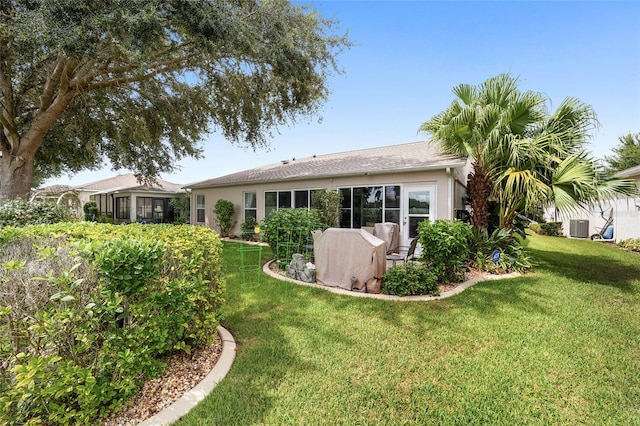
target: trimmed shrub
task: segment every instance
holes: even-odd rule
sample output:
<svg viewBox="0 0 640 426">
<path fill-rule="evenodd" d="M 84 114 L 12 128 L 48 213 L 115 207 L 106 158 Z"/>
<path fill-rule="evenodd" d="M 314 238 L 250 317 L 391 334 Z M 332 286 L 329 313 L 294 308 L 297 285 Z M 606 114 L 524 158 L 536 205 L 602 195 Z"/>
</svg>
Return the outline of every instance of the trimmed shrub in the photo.
<svg viewBox="0 0 640 426">
<path fill-rule="evenodd" d="M 20 199 L 13 200 L 9 200 L 0 206 L 0 227 L 6 226 L 19 227 L 38 224 L 50 224 L 62 222 L 67 222 L 71 220 L 69 211 L 53 203 L 40 201 L 30 202 Z"/>
<path fill-rule="evenodd" d="M 421 258 L 435 273 L 440 283 L 459 282 L 464 280 L 464 267 L 469 255 L 469 239 L 471 235 L 472 225 L 460 221 L 440 220 L 433 222 L 425 220 L 420 223 L 418 228 L 422 250 Z"/>
<path fill-rule="evenodd" d="M 217 224 L 220 229 L 221 236 L 228 237 L 230 230 L 234 227 L 236 223 L 233 219 L 235 213 L 235 209 L 234 204 L 230 201 L 222 199 L 219 199 L 216 203 L 213 211 L 215 215 Z"/>
<path fill-rule="evenodd" d="M 77 224 L 62 224 L 1 229 L 0 237 L 0 359 L 7 360 L 0 365 L 0 424 L 88 424 L 118 408 L 147 380 L 163 370 L 162 355 L 178 350 L 188 351 L 212 342 L 223 300 L 224 283 L 221 274 L 221 243 L 216 233 L 207 227 L 135 224 L 126 226 L 102 225 L 86 222 Z"/>
<path fill-rule="evenodd" d="M 85 217 L 85 220 L 89 221 L 93 221 L 97 220 L 98 217 L 100 212 L 96 202 L 94 201 L 88 201 L 88 202 L 84 204 L 83 209 Z"/>
<path fill-rule="evenodd" d="M 529 225 L 529 229 L 530 229 L 537 234 L 540 235 L 552 236 L 559 237 L 563 236 L 563 229 L 562 222 L 544 222 L 540 223 L 533 223 Z"/>
<path fill-rule="evenodd" d="M 417 295 L 439 295 L 439 289 L 437 276 L 425 265 L 413 262 L 408 262 L 405 264 L 397 265 L 389 269 L 383 277 L 381 290 L 383 294 L 402 296 Z"/>
</svg>

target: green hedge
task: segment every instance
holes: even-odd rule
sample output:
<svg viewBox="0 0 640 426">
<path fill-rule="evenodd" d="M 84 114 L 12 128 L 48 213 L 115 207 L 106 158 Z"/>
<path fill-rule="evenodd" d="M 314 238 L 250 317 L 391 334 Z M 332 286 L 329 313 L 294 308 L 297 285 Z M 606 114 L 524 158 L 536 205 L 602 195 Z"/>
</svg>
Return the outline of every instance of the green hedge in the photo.
<svg viewBox="0 0 640 426">
<path fill-rule="evenodd" d="M 425 265 L 419 263 L 407 262 L 406 264 L 398 265 L 391 267 L 383 277 L 381 292 L 384 294 L 401 296 L 418 295 L 439 295 L 439 287 L 436 275 Z"/>
<path fill-rule="evenodd" d="M 7 201 L 0 206 L 0 227 L 4 227 L 8 226 L 15 227 L 19 227 L 38 224 L 51 224 L 61 222 L 67 222 L 71 220 L 69 212 L 64 208 L 50 202 L 44 202 L 38 201 L 34 202 L 30 202 L 20 199 L 16 199 Z"/>
<path fill-rule="evenodd" d="M 0 424 L 88 424 L 118 408 L 147 380 L 163 370 L 162 355 L 177 350 L 189 351 L 213 341 L 223 298 L 224 284 L 221 273 L 221 243 L 216 233 L 205 227 L 133 224 L 125 226 L 85 223 L 0 229 L 0 359 L 7 360 L 0 365 Z"/>
<path fill-rule="evenodd" d="M 472 229 L 471 225 L 461 221 L 439 220 L 432 222 L 425 220 L 420 223 L 418 228 L 422 250 L 421 259 L 432 269 L 440 283 L 459 282 L 464 280 L 464 267 L 469 258 L 469 241 L 472 235 Z"/>
</svg>

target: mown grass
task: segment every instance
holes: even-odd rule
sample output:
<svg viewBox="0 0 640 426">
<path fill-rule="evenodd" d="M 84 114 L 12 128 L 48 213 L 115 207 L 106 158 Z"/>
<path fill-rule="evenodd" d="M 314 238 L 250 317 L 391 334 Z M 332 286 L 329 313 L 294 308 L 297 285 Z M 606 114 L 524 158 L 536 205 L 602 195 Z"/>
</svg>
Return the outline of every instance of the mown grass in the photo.
<svg viewBox="0 0 640 426">
<path fill-rule="evenodd" d="M 301 286 L 288 286 L 283 282 L 265 276 L 259 286 L 242 286 L 237 245 L 228 242 L 224 251 L 228 284 L 228 301 L 222 324 L 233 334 L 238 343 L 237 356 L 229 374 L 202 403 L 180 421 L 179 425 L 320 424 L 376 425 L 481 424 L 640 424 L 640 256 L 601 243 L 536 236 L 530 238 L 530 249 L 537 263 L 534 273 L 519 278 L 479 283 L 455 297 L 431 302 L 394 302 L 348 297 Z"/>
</svg>

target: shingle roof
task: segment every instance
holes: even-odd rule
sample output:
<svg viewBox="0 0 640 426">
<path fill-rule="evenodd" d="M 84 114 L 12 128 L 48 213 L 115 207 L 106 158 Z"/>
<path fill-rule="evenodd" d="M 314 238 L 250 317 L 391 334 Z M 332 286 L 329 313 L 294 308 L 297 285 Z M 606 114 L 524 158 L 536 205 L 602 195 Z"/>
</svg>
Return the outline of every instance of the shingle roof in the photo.
<svg viewBox="0 0 640 426">
<path fill-rule="evenodd" d="M 182 192 L 183 185 L 173 183 L 158 179 L 156 179 L 157 184 L 141 184 L 133 173 L 118 175 L 113 177 L 81 185 L 75 186 L 74 189 L 79 190 L 109 192 L 113 190 L 146 191 L 167 192 L 176 193 Z"/>
<path fill-rule="evenodd" d="M 639 177 L 640 175 L 640 165 L 638 165 L 618 172 L 614 175 L 615 177 L 624 178 L 635 177 Z"/>
<path fill-rule="evenodd" d="M 300 180 L 304 179 L 367 174 L 397 173 L 401 172 L 440 169 L 465 165 L 466 159 L 442 153 L 436 143 L 428 141 L 410 143 L 301 158 L 294 158 L 277 163 L 243 171 L 187 185 L 186 188 L 202 188 L 224 186 L 230 186 L 242 183 L 270 182 L 288 180 Z"/>
</svg>

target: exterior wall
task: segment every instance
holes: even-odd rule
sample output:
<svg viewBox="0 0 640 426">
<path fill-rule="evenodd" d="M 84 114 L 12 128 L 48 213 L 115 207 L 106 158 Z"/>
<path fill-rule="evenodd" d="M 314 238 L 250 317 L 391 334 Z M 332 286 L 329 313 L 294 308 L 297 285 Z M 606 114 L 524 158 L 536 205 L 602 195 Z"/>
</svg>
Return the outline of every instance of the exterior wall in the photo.
<svg viewBox="0 0 640 426">
<path fill-rule="evenodd" d="M 563 222 L 563 234 L 570 237 L 570 230 L 571 220 L 589 220 L 589 235 L 597 234 L 605 223 L 609 213 L 609 209 L 613 207 L 613 220 L 614 232 L 613 237 L 616 242 L 632 238 L 640 238 L 640 197 L 634 198 L 621 198 L 616 200 L 603 203 L 602 209 L 603 213 L 601 215 L 601 207 L 593 206 L 588 210 L 584 210 L 572 215 L 558 214 L 556 219 L 554 219 L 554 213 L 547 215 L 553 220 L 557 220 Z M 635 179 L 640 187 L 640 175 Z"/>
<path fill-rule="evenodd" d="M 399 185 L 403 188 L 407 186 L 418 185 L 436 186 L 436 206 L 435 219 L 452 219 L 454 215 L 454 208 L 462 204 L 463 187 L 455 178 L 455 170 L 435 170 L 431 171 L 386 174 L 382 175 L 341 176 L 330 178 L 261 183 L 214 188 L 192 188 L 191 195 L 191 223 L 195 225 L 208 226 L 219 232 L 213 213 L 213 208 L 218 199 L 230 200 L 235 205 L 235 216 L 236 226 L 230 233 L 237 234 L 244 219 L 244 191 L 256 192 L 257 221 L 261 222 L 265 216 L 264 206 L 265 198 L 264 192 L 282 190 L 305 190 L 318 189 L 335 190 L 340 187 L 359 186 Z M 205 220 L 199 224 L 196 220 L 196 199 L 199 194 L 205 196 Z"/>
</svg>

